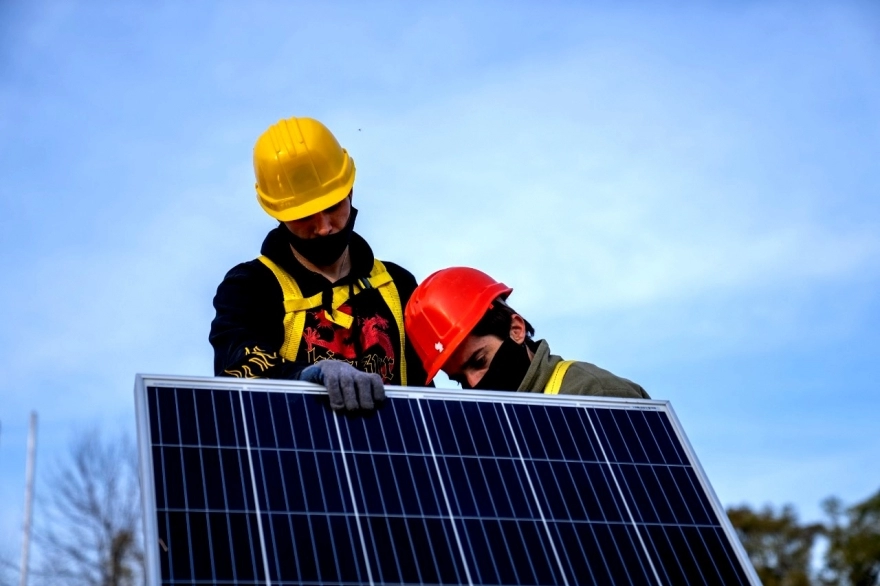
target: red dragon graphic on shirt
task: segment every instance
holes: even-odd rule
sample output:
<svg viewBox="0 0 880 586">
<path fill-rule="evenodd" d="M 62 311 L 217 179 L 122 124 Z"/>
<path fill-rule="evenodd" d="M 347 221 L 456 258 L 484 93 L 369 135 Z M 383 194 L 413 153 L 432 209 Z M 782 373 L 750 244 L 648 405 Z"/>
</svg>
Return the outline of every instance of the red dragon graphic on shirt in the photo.
<svg viewBox="0 0 880 586">
<path fill-rule="evenodd" d="M 385 382 L 392 381 L 395 361 L 395 351 L 387 331 L 389 324 L 388 320 L 378 315 L 358 319 L 358 325 L 349 330 L 329 321 L 324 310 L 320 309 L 309 316 L 317 322 L 314 327 L 305 327 L 302 340 L 306 343 L 306 359 L 310 363 L 326 359 L 344 360 L 364 371 L 380 374 Z M 353 337 L 360 334 L 360 346 L 363 352 L 361 357 L 357 356 Z M 378 346 L 383 353 L 367 353 L 369 349 Z M 336 310 L 340 311 L 346 304 Z"/>
</svg>

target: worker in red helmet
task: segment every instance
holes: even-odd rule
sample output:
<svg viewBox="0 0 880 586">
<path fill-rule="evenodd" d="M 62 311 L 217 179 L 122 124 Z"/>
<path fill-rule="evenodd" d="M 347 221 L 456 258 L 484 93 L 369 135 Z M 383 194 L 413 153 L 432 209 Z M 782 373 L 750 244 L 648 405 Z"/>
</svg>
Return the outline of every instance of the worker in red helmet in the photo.
<svg viewBox="0 0 880 586">
<path fill-rule="evenodd" d="M 650 398 L 642 387 L 587 362 L 567 361 L 551 353 L 548 343 L 543 340 L 533 341 L 534 329 L 530 323 L 507 304 L 506 300 L 513 289 L 478 270 L 465 267 L 452 267 L 435 272 L 417 287 L 406 306 L 405 325 L 408 337 L 420 358 L 427 373 L 426 385 L 441 370 L 465 389 L 520 391 L 553 394 L 572 394 L 645 399 Z"/>
</svg>

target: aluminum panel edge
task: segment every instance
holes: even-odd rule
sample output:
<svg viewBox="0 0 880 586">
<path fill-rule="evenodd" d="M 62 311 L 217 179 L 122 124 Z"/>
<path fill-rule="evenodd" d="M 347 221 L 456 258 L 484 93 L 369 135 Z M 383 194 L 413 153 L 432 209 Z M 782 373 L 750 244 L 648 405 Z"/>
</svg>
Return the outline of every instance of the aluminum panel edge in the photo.
<svg viewBox="0 0 880 586">
<path fill-rule="evenodd" d="M 752 563 L 732 525 L 713 487 L 709 481 L 706 473 L 699 460 L 693 447 L 684 431 L 683 427 L 672 406 L 668 403 L 666 408 L 672 427 L 685 451 L 688 458 L 691 462 L 705 494 L 709 497 L 710 503 L 719 520 L 724 531 L 732 545 L 735 553 L 741 566 L 745 569 L 747 576 L 753 586 L 763 586 Z"/>
<path fill-rule="evenodd" d="M 149 419 L 145 379 L 138 373 L 135 380 L 134 392 L 139 463 L 139 474 L 143 520 L 145 582 L 146 586 L 159 586 L 161 574 L 159 559 L 159 542 L 155 493 Z"/>
<path fill-rule="evenodd" d="M 391 385 L 385 385 L 386 396 L 391 397 L 417 399 L 502 402 L 510 404 L 549 404 L 570 406 L 579 405 L 586 405 L 599 408 L 608 407 L 663 411 L 667 402 L 663 400 L 620 398 L 583 395 L 546 395 L 539 393 L 507 391 L 425 387 L 406 387 Z M 295 389 L 298 393 L 319 394 L 327 393 L 323 386 L 306 382 L 281 379 L 246 379 L 231 377 L 207 377 L 164 375 L 145 375 L 138 375 L 143 379 L 145 387 L 166 387 L 200 389 L 217 389 L 255 391 L 269 391 L 288 392 Z"/>
</svg>

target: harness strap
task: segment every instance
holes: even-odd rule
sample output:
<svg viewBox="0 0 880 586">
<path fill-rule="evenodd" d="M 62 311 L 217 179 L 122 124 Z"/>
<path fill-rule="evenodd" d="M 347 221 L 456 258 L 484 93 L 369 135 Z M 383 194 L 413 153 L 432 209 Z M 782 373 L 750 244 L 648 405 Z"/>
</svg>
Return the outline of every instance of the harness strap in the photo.
<svg viewBox="0 0 880 586">
<path fill-rule="evenodd" d="M 558 394 L 561 388 L 564 377 L 567 370 L 575 361 L 571 360 L 567 361 L 563 360 L 556 365 L 544 389 L 544 394 Z"/>
<path fill-rule="evenodd" d="M 405 333 L 402 307 L 397 289 L 390 274 L 382 263 L 376 258 L 369 277 L 358 279 L 355 287 L 341 286 L 334 286 L 330 313 L 325 311 L 325 319 L 346 329 L 353 327 L 354 317 L 337 310 L 351 298 L 353 289 L 355 295 L 366 289 L 377 289 L 393 314 L 398 327 L 400 342 L 400 360 L 401 384 L 406 387 Z M 260 256 L 259 260 L 272 271 L 278 281 L 283 293 L 285 314 L 284 320 L 285 334 L 284 342 L 280 351 L 283 358 L 291 361 L 295 361 L 302 338 L 307 310 L 322 306 L 322 293 L 305 298 L 295 280 L 272 260 L 265 256 Z"/>
<path fill-rule="evenodd" d="M 398 291 L 392 280 L 388 281 L 387 286 L 380 287 L 379 291 L 383 299 L 390 309 L 398 326 L 400 349 L 400 362 L 401 386 L 407 386 L 407 373 L 405 351 L 405 337 L 403 311 Z M 375 261 L 380 264 L 379 261 Z"/>
</svg>

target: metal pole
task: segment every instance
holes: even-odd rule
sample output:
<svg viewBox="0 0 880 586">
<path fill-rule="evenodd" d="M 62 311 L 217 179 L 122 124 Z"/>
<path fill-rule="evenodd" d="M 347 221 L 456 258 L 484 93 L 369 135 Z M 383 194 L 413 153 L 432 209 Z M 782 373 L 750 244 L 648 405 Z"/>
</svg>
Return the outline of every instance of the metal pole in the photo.
<svg viewBox="0 0 880 586">
<path fill-rule="evenodd" d="M 27 449 L 28 451 L 26 467 L 26 478 L 25 511 L 23 530 L 23 539 L 21 563 L 20 586 L 27 586 L 30 536 L 31 532 L 32 506 L 34 487 L 35 456 L 36 448 L 37 418 L 37 412 L 31 412 Z"/>
</svg>

